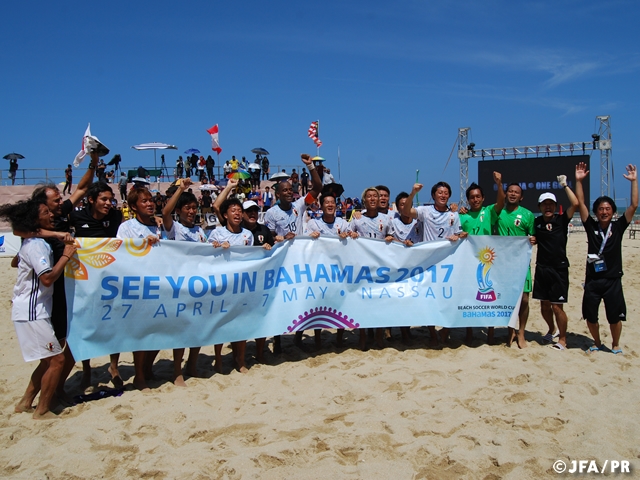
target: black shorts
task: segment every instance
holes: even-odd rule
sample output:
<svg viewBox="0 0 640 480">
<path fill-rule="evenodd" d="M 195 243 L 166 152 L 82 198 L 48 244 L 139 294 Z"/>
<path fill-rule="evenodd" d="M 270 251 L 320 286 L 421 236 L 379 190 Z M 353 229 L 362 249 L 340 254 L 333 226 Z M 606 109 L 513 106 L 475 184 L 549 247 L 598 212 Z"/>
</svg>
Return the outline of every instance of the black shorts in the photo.
<svg viewBox="0 0 640 480">
<path fill-rule="evenodd" d="M 623 293 L 621 278 L 603 278 L 599 279 L 586 279 L 582 304 L 582 314 L 584 319 L 591 323 L 598 323 L 598 311 L 601 300 L 604 300 L 605 310 L 608 323 L 613 324 L 626 320 L 626 305 Z"/>
<path fill-rule="evenodd" d="M 60 340 L 67 338 L 67 310 L 66 297 L 64 285 L 64 275 L 61 276 L 54 284 L 54 289 L 52 297 L 52 309 L 51 322 L 57 339 Z"/>
<path fill-rule="evenodd" d="M 569 274 L 568 267 L 553 267 L 536 265 L 535 276 L 533 290 L 533 299 L 549 301 L 552 303 L 561 304 L 567 303 L 568 299 L 569 279 Z"/>
</svg>

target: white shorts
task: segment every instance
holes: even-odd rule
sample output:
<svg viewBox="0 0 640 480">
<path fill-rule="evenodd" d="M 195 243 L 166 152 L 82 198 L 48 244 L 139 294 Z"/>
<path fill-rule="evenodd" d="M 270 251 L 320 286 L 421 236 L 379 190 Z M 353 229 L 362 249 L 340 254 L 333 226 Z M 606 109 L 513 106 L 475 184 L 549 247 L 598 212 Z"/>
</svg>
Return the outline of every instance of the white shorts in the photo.
<svg viewBox="0 0 640 480">
<path fill-rule="evenodd" d="M 38 360 L 54 356 L 63 352 L 63 350 L 54 332 L 50 319 L 41 319 L 32 321 L 14 321 L 14 325 L 24 360 L 27 362 Z"/>
</svg>

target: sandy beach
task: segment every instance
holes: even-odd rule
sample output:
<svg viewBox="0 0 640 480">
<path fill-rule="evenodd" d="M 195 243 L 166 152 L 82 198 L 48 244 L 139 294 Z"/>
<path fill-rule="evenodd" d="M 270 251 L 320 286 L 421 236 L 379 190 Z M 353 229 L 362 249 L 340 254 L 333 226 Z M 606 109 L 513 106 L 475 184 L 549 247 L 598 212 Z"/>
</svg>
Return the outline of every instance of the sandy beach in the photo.
<svg viewBox="0 0 640 480">
<path fill-rule="evenodd" d="M 525 479 L 558 477 L 551 466 L 557 461 L 595 460 L 601 469 L 605 461 L 624 460 L 640 470 L 640 447 L 637 440 L 640 429 L 638 347 L 640 328 L 636 313 L 640 310 L 640 238 L 623 240 L 624 284 L 629 320 L 623 327 L 621 343 L 624 356 L 604 352 L 584 353 L 592 342 L 580 313 L 586 244 L 585 233 L 573 233 L 567 249 L 571 263 L 568 351 L 560 352 L 541 344 L 547 327 L 539 312 L 539 302 L 532 300 L 527 332 L 528 349 L 505 348 L 506 329 L 496 329 L 497 346 L 486 345 L 486 331 L 476 328 L 474 344 L 464 345 L 464 330 L 453 330 L 450 344 L 438 349 L 428 348 L 428 333 L 425 327 L 413 327 L 413 345 L 403 346 L 398 328 L 384 350 L 358 351 L 356 333 L 346 334 L 346 348 L 337 350 L 334 332 L 323 332 L 323 349 L 313 352 L 313 336 L 304 337 L 309 353 L 294 347 L 292 335 L 283 339 L 284 354 L 278 358 L 268 354 L 269 365 L 254 364 L 255 343 L 247 346 L 249 373 L 233 372 L 230 349 L 225 345 L 225 374 L 213 373 L 213 347 L 203 347 L 198 366 L 206 378 L 187 378 L 187 389 L 171 384 L 171 351 L 162 351 L 154 369 L 157 378 L 149 394 L 131 390 L 133 371 L 131 354 L 122 354 L 120 371 L 128 388 L 122 396 L 106 398 L 62 409 L 57 420 L 35 421 L 27 414 L 13 413 L 35 365 L 23 362 L 10 316 L 11 294 L 16 276 L 7 259 L 0 259 L 1 332 L 4 343 L 0 373 L 0 477 L 35 479 L 144 478 L 170 479 L 243 478 L 280 479 L 352 478 L 437 479 Z M 108 383 L 108 357 L 93 359 L 95 385 Z M 81 364 L 77 364 L 66 385 L 72 395 L 80 392 Z M 601 306 L 601 332 L 604 344 L 611 347 L 609 331 Z"/>
</svg>

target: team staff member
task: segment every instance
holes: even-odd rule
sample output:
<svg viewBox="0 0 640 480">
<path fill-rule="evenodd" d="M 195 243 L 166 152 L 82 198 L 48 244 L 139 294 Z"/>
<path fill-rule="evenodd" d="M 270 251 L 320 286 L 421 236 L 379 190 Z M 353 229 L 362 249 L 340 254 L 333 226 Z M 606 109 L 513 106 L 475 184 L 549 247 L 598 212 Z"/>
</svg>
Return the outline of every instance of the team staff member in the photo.
<svg viewBox="0 0 640 480">
<path fill-rule="evenodd" d="M 613 216 L 616 212 L 615 202 L 611 198 L 604 196 L 597 198 L 593 205 L 593 212 L 596 217 L 595 221 L 590 215 L 585 201 L 582 183 L 589 173 L 584 163 L 580 163 L 576 168 L 576 193 L 579 203 L 580 215 L 588 238 L 588 251 L 582 310 L 583 317 L 595 342 L 589 352 L 603 350 L 599 332 L 598 317 L 598 310 L 601 300 L 604 300 L 607 319 L 610 325 L 612 340 L 611 352 L 615 354 L 623 354 L 619 343 L 622 327 L 621 321 L 626 320 L 626 306 L 622 286 L 622 238 L 624 232 L 631 222 L 638 206 L 638 192 L 637 169 L 635 165 L 627 165 L 624 177 L 631 182 L 631 201 L 624 214 L 614 221 Z"/>
<path fill-rule="evenodd" d="M 69 224 L 74 229 L 76 237 L 105 238 L 115 237 L 122 220 L 122 213 L 113 207 L 113 192 L 110 186 L 103 182 L 95 182 L 88 188 L 87 195 L 88 204 L 84 209 L 71 212 Z M 108 370 L 112 378 L 112 382 L 116 388 L 121 388 L 123 383 L 118 370 L 118 364 L 119 354 L 111 354 L 110 359 L 110 365 Z M 80 386 L 85 389 L 91 385 L 91 369 L 90 360 L 83 360 L 83 374 Z"/>
<path fill-rule="evenodd" d="M 498 221 L 498 234 L 502 236 L 529 236 L 530 242 L 535 245 L 534 228 L 534 216 L 532 212 L 519 205 L 524 197 L 520 185 L 516 183 L 513 183 L 508 186 L 505 199 L 506 204 L 504 209 L 500 213 Z M 524 286 L 519 310 L 518 314 L 519 326 L 517 333 L 517 343 L 519 348 L 526 348 L 527 344 L 525 338 L 525 329 L 529 314 L 529 295 L 532 289 L 531 271 L 529 267 Z M 511 346 L 516 337 L 516 329 L 510 326 L 507 346 Z"/>
<path fill-rule="evenodd" d="M 548 331 L 543 338 L 546 343 L 550 343 L 553 348 L 563 350 L 567 347 L 566 336 L 568 321 L 563 305 L 568 302 L 569 276 L 569 263 L 566 253 L 566 248 L 569 223 L 579 205 L 578 200 L 573 192 L 567 185 L 566 176 L 562 175 L 557 178 L 564 189 L 570 202 L 569 208 L 562 215 L 556 214 L 557 202 L 555 195 L 551 193 L 543 193 L 539 198 L 538 204 L 542 214 L 534 220 L 534 225 L 537 248 L 536 267 L 533 291 L 533 298 L 541 301 L 541 313 L 548 326 Z M 559 334 L 558 343 L 552 343 L 555 331 L 554 318 L 557 325 Z"/>
</svg>

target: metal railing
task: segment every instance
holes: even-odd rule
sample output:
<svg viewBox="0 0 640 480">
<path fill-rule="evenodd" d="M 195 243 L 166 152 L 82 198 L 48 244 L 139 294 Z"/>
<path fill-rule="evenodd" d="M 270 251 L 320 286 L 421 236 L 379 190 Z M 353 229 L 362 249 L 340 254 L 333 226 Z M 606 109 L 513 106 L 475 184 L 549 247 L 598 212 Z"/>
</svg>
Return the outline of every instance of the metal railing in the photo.
<svg viewBox="0 0 640 480">
<path fill-rule="evenodd" d="M 16 171 L 15 185 L 35 185 L 41 183 L 50 182 L 58 184 L 66 182 L 65 169 L 61 168 L 21 168 Z M 151 177 L 154 181 L 171 182 L 176 179 L 176 166 L 171 166 L 161 167 L 143 166 L 147 170 L 161 170 L 162 174 L 158 177 Z M 297 164 L 271 164 L 269 176 L 284 169 L 290 173 L 294 167 L 299 174 L 302 169 L 303 165 Z M 0 186 L 12 186 L 12 181 L 8 169 L 0 170 Z M 86 166 L 82 165 L 78 168 L 74 168 L 73 175 L 73 181 L 75 185 L 86 172 Z M 126 173 L 130 170 L 137 170 L 139 166 L 124 166 L 120 165 L 119 171 L 115 172 L 113 182 L 117 183 L 120 172 Z M 215 178 L 219 179 L 223 178 L 223 169 L 221 165 L 214 167 Z M 196 181 L 199 177 L 199 171 L 197 169 L 190 177 Z M 107 172 L 114 169 L 107 168 Z"/>
</svg>

